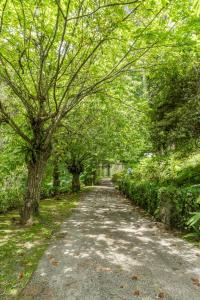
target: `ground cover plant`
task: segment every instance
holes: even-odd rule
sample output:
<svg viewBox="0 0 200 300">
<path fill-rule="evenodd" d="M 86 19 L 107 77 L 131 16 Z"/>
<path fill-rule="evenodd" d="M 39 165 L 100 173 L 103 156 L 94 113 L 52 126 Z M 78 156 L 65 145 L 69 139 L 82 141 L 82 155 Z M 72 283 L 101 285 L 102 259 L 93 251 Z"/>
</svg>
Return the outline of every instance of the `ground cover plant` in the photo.
<svg viewBox="0 0 200 300">
<path fill-rule="evenodd" d="M 41 203 L 41 214 L 39 219 L 30 227 L 22 227 L 19 223 L 18 211 L 14 210 L 4 215 L 0 213 L 0 258 L 1 262 L 0 281 L 0 293 L 1 299 L 15 299 L 21 289 L 26 285 L 37 265 L 39 260 L 50 242 L 53 235 L 56 239 L 56 233 L 62 223 L 70 214 L 72 208 L 76 207 L 78 199 L 78 195 L 70 195 L 64 194 L 57 197 L 43 200 Z M 56 260 L 51 263 L 56 265 Z"/>
</svg>

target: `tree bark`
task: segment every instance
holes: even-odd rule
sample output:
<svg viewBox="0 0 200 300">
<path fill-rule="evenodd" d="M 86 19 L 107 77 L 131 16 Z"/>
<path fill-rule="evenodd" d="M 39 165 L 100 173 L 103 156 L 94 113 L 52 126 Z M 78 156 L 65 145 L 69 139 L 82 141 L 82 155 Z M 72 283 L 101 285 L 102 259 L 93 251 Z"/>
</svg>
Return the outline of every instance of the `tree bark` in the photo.
<svg viewBox="0 0 200 300">
<path fill-rule="evenodd" d="M 98 171 L 94 170 L 92 176 L 92 185 L 95 185 L 97 180 L 97 172 Z"/>
<path fill-rule="evenodd" d="M 110 164 L 108 164 L 107 167 L 107 176 L 110 177 Z"/>
<path fill-rule="evenodd" d="M 53 174 L 53 192 L 55 196 L 58 193 L 60 185 L 60 176 L 59 169 L 58 160 L 57 157 L 54 161 Z"/>
<path fill-rule="evenodd" d="M 39 215 L 39 203 L 41 191 L 41 186 L 44 172 L 47 161 L 49 156 L 49 152 L 41 152 L 29 160 L 28 159 L 27 165 L 28 173 L 27 182 L 27 186 L 24 199 L 24 203 L 22 208 L 20 212 L 21 220 L 21 224 L 25 225 L 26 224 L 31 224 L 32 222 L 32 217 L 35 216 Z"/>
<path fill-rule="evenodd" d="M 72 192 L 79 192 L 80 190 L 80 173 L 72 173 Z"/>
<path fill-rule="evenodd" d="M 67 162 L 69 172 L 72 174 L 72 192 L 76 192 L 80 191 L 80 175 L 83 171 L 84 169 L 83 165 L 80 161 L 73 159 L 71 161 Z"/>
</svg>

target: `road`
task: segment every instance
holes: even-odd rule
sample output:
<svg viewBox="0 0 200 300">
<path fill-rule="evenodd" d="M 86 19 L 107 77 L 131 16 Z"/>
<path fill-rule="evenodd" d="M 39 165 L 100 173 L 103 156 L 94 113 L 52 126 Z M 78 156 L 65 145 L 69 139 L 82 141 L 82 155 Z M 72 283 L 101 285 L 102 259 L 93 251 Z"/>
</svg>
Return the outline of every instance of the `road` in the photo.
<svg viewBox="0 0 200 300">
<path fill-rule="evenodd" d="M 59 234 L 54 239 L 41 260 L 35 273 L 20 297 L 20 300 L 103 300 L 162 299 L 185 300 L 200 300 L 200 250 L 192 246 L 188 243 L 168 232 L 133 205 L 109 184 L 96 187 L 84 193 L 78 206 L 64 223 Z"/>
</svg>

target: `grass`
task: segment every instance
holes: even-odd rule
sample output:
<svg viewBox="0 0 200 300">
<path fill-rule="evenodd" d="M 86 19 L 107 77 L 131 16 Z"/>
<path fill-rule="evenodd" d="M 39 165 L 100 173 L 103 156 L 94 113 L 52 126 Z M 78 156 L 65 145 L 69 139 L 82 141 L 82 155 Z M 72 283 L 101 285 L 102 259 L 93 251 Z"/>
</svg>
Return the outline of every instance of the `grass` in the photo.
<svg viewBox="0 0 200 300">
<path fill-rule="evenodd" d="M 70 215 L 71 208 L 76 206 L 78 199 L 78 195 L 63 195 L 58 198 L 52 198 L 41 201 L 40 212 L 40 218 L 32 227 L 23 227 L 15 224 L 13 220 L 18 217 L 18 211 L 13 211 L 0 216 L 0 260 L 1 264 L 0 273 L 0 299 L 14 299 L 26 284 L 35 269 L 36 269 L 38 262 L 48 245 L 52 236 L 59 228 L 64 219 Z"/>
</svg>

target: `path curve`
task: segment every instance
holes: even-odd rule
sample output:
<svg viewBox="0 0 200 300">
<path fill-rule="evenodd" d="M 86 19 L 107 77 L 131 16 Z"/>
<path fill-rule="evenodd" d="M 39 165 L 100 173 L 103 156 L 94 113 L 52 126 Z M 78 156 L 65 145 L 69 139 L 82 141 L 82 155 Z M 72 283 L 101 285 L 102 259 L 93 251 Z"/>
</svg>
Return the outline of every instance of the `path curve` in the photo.
<svg viewBox="0 0 200 300">
<path fill-rule="evenodd" d="M 138 209 L 122 196 L 111 186 L 98 186 L 84 194 L 77 209 L 75 209 L 71 217 L 64 222 L 58 238 L 54 240 L 45 253 L 39 264 L 38 268 L 21 296 L 19 300 L 105 300 L 160 299 L 183 300 L 200 300 L 200 250 L 158 227 L 156 223 L 141 214 Z"/>
</svg>

